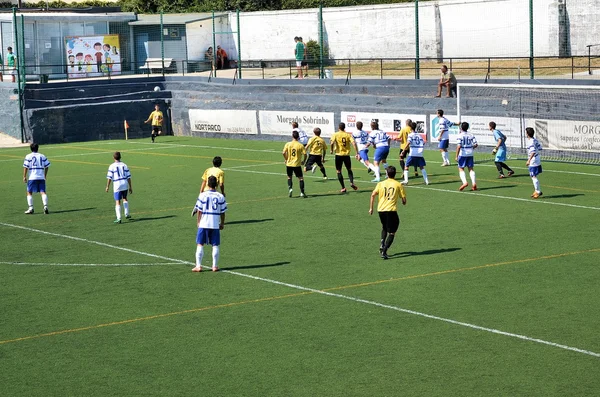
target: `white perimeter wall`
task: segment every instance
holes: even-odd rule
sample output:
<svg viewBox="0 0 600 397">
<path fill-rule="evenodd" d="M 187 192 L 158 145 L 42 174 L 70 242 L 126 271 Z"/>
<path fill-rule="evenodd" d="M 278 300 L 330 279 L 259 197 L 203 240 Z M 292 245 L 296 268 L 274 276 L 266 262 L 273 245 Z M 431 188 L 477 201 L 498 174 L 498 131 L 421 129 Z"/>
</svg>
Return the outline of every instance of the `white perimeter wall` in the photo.
<svg viewBox="0 0 600 397">
<path fill-rule="evenodd" d="M 440 0 L 436 1 L 421 1 L 419 9 L 420 56 L 424 58 L 449 57 L 529 57 L 529 0 Z M 324 37 L 329 46 L 331 57 L 336 59 L 385 58 L 415 57 L 415 11 L 414 2 L 389 5 L 334 8 L 323 9 Z M 288 60 L 294 57 L 294 36 L 302 36 L 305 42 L 311 39 L 319 41 L 318 9 L 240 13 L 241 37 L 241 54 L 243 59 Z M 555 56 L 559 55 L 558 46 L 559 19 L 558 14 L 559 2 L 566 1 L 570 25 L 571 55 L 587 55 L 586 44 L 600 44 L 600 0 L 534 0 L 534 56 Z M 188 25 L 188 53 L 202 58 L 207 47 L 212 44 L 212 21 L 203 21 L 201 29 L 197 23 Z M 233 60 L 237 58 L 237 36 L 233 34 L 219 38 Z M 228 21 L 218 28 L 222 31 L 236 29 L 236 14 L 231 13 Z M 600 46 L 595 52 L 600 53 Z"/>
</svg>

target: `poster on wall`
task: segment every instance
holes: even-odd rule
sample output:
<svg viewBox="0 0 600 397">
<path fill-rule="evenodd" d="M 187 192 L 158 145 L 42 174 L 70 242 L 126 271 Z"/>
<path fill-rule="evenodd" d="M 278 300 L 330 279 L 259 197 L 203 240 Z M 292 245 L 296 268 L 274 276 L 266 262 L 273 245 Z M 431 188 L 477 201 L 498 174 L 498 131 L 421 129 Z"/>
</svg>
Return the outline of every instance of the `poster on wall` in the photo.
<svg viewBox="0 0 600 397">
<path fill-rule="evenodd" d="M 242 134 L 258 134 L 256 118 L 256 111 L 250 110 L 213 110 L 191 109 L 189 111 L 190 128 L 192 132 L 219 133 Z"/>
<path fill-rule="evenodd" d="M 322 132 L 320 137 L 329 137 L 335 132 L 336 128 L 334 124 L 334 112 L 328 112 L 279 111 L 259 111 L 259 118 L 261 134 L 270 135 L 291 135 L 292 130 L 291 123 L 296 121 L 300 128 L 306 132 L 310 138 L 313 136 L 312 132 L 314 128 L 320 128 Z"/>
<path fill-rule="evenodd" d="M 381 130 L 387 133 L 390 137 L 395 138 L 398 136 L 398 132 L 405 126 L 405 122 L 408 118 L 417 123 L 417 127 L 416 132 L 422 135 L 423 139 L 427 141 L 426 115 L 379 113 L 359 112 L 341 112 L 341 121 L 345 123 L 347 132 L 356 132 L 356 122 L 361 121 L 363 124 L 363 130 L 369 132 L 371 131 L 370 124 L 373 121 L 377 121 Z"/>
<path fill-rule="evenodd" d="M 564 150 L 589 151 L 600 152 L 600 122 L 596 121 L 575 121 L 553 120 L 545 120 L 535 119 L 529 121 L 528 126 L 534 127 L 536 133 L 536 137 L 543 147 L 549 149 Z"/>
<path fill-rule="evenodd" d="M 119 42 L 119 35 L 112 35 L 82 36 L 65 36 L 65 43 L 68 78 L 94 77 L 108 75 L 116 75 L 121 73 L 121 60 Z"/>
<path fill-rule="evenodd" d="M 469 123 L 469 132 L 474 135 L 477 140 L 479 145 L 486 146 L 492 146 L 496 144 L 492 133 L 489 128 L 489 122 L 493 120 L 496 124 L 496 128 L 502 132 L 507 137 L 506 144 L 507 147 L 521 147 L 521 132 L 524 128 L 521 124 L 521 120 L 517 118 L 479 116 L 462 116 L 461 121 Z M 430 115 L 431 125 L 431 142 L 437 142 L 439 134 L 439 117 L 434 114 Z M 459 126 L 454 126 L 450 128 L 450 143 L 456 144 L 459 131 Z M 458 117 L 455 115 L 445 115 L 446 118 L 452 122 L 458 122 Z"/>
</svg>

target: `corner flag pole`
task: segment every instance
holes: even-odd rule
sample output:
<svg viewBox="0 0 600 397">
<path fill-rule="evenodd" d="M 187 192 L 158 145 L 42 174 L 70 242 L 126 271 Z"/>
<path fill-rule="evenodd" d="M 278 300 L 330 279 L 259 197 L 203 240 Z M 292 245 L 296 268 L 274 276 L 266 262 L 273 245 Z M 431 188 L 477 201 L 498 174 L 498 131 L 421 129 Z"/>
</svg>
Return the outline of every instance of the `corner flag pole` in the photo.
<svg viewBox="0 0 600 397">
<path fill-rule="evenodd" d="M 125 140 L 128 140 L 128 132 L 129 126 L 126 120 L 124 120 L 125 137 Z"/>
</svg>

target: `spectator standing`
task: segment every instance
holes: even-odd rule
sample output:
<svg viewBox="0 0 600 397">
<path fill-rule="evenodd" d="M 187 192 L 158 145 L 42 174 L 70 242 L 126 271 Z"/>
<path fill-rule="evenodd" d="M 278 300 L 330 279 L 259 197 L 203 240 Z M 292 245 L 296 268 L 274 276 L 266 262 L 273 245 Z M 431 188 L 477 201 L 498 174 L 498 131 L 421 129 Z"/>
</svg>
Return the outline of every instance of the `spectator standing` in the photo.
<svg viewBox="0 0 600 397">
<path fill-rule="evenodd" d="M 304 52 L 305 48 L 303 43 L 301 42 L 299 37 L 295 37 L 294 39 L 295 43 L 295 57 L 297 72 L 296 78 L 300 78 L 301 79 L 303 78 L 302 67 L 302 63 L 304 59 Z"/>
</svg>

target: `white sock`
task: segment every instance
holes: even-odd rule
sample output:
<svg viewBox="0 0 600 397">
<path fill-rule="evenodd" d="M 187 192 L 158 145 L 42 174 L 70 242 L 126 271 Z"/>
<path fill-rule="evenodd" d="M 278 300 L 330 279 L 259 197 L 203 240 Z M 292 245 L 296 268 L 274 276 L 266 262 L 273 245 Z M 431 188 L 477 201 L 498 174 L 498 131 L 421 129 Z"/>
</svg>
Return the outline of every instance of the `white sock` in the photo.
<svg viewBox="0 0 600 397">
<path fill-rule="evenodd" d="M 213 246 L 212 248 L 213 268 L 217 268 L 218 267 L 218 263 L 220 251 L 219 246 Z"/>
<path fill-rule="evenodd" d="M 124 213 L 126 217 L 129 216 L 129 207 L 128 202 L 124 201 L 123 203 Z"/>
<path fill-rule="evenodd" d="M 535 191 L 539 193 L 540 191 L 540 183 L 537 177 L 532 177 L 532 179 Z"/>
<path fill-rule="evenodd" d="M 446 159 L 445 154 L 447 152 L 443 152 L 442 150 L 441 155 L 443 163 L 446 163 Z"/>
<path fill-rule="evenodd" d="M 459 170 L 459 175 L 461 180 L 463 184 L 467 184 L 466 175 L 464 171 L 465 170 Z"/>
<path fill-rule="evenodd" d="M 27 201 L 29 208 L 33 208 L 33 196 L 29 195 L 27 197 Z"/>
<path fill-rule="evenodd" d="M 366 167 L 368 168 L 368 167 L 363 159 L 361 159 L 359 160 L 361 164 L 362 164 Z"/>
<path fill-rule="evenodd" d="M 443 152 L 443 156 L 444 162 L 449 164 L 450 163 L 449 159 L 449 155 L 448 152 Z"/>
<path fill-rule="evenodd" d="M 43 194 L 41 195 L 42 199 L 42 202 L 44 207 L 47 207 L 48 203 L 48 199 L 47 194 Z"/>
<path fill-rule="evenodd" d="M 378 168 L 373 165 L 375 164 L 369 163 L 368 168 L 370 168 L 373 172 L 377 172 L 376 171 Z"/>
<path fill-rule="evenodd" d="M 424 180 L 426 184 L 429 184 L 428 177 L 425 169 L 421 169 L 422 175 Z M 406 172 L 406 175 L 408 175 L 408 171 L 404 171 Z"/>
<path fill-rule="evenodd" d="M 386 163 L 387 162 L 383 163 L 383 168 L 386 169 L 388 168 L 388 164 Z"/>
<path fill-rule="evenodd" d="M 408 182 L 408 176 L 409 172 L 408 170 L 404 170 L 404 180 L 407 184 Z"/>
<path fill-rule="evenodd" d="M 380 172 L 379 167 L 377 167 L 374 169 L 375 179 L 379 180 L 380 178 Z"/>
<path fill-rule="evenodd" d="M 476 185 L 476 175 L 474 170 L 470 170 L 469 174 L 470 176 L 471 181 L 473 185 Z"/>
<path fill-rule="evenodd" d="M 201 267 L 201 264 L 203 256 L 203 246 L 199 245 L 197 245 L 196 254 L 196 267 Z"/>
<path fill-rule="evenodd" d="M 115 211 L 117 219 L 120 220 L 121 218 L 121 207 L 120 205 L 116 205 L 115 207 Z"/>
</svg>

